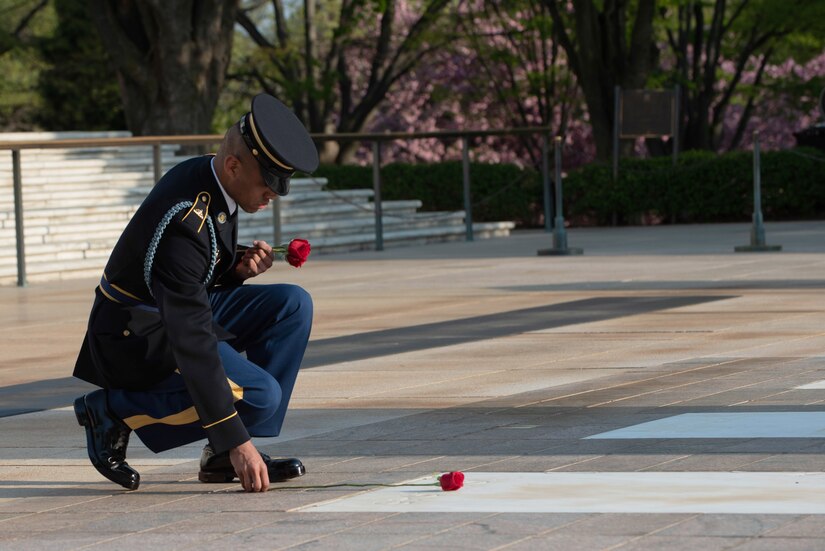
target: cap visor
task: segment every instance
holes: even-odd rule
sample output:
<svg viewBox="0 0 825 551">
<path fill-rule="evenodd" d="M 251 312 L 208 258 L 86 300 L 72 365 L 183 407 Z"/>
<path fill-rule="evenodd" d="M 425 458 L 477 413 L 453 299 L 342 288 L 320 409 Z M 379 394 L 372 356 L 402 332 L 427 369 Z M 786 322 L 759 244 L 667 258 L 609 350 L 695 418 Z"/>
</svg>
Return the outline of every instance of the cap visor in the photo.
<svg viewBox="0 0 825 551">
<path fill-rule="evenodd" d="M 262 170 L 263 177 L 266 184 L 273 192 L 280 196 L 284 196 L 288 194 L 290 186 L 290 178 L 278 175 Z"/>
</svg>

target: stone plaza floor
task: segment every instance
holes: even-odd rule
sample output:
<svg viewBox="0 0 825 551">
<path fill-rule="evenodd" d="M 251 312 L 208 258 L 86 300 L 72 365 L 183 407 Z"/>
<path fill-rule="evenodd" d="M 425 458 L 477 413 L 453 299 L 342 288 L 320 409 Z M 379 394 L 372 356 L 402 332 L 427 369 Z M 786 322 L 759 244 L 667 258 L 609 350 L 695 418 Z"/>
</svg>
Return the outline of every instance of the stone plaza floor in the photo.
<svg viewBox="0 0 825 551">
<path fill-rule="evenodd" d="M 302 458 L 308 474 L 261 494 L 243 494 L 238 484 L 202 484 L 196 479 L 201 442 L 155 456 L 133 437 L 128 462 L 142 474 L 141 489 L 129 493 L 102 478 L 87 461 L 84 436 L 69 405 L 92 387 L 70 377 L 96 283 L 91 278 L 0 290 L 0 549 L 141 549 L 530 550 L 825 550 L 825 222 L 767 223 L 767 242 L 784 247 L 779 253 L 734 253 L 734 246 L 749 244 L 749 224 L 568 229 L 568 245 L 585 249 L 583 256 L 537 256 L 536 251 L 553 246 L 550 233 L 517 231 L 511 238 L 312 257 L 300 270 L 283 265 L 259 278 L 264 282 L 294 282 L 306 288 L 316 301 L 313 333 L 282 437 L 255 441 L 266 454 Z M 439 472 L 464 471 L 466 486 L 454 493 L 432 486 Z"/>
</svg>

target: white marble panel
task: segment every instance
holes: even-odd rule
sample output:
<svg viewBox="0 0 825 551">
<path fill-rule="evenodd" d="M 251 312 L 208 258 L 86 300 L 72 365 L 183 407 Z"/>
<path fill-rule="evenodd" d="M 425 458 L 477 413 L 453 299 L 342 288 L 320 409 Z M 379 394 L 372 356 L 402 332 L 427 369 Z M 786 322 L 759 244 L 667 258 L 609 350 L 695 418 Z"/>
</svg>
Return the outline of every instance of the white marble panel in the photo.
<svg viewBox="0 0 825 551">
<path fill-rule="evenodd" d="M 540 513 L 700 513 L 773 514 L 825 514 L 825 473 L 740 472 L 606 472 L 495 473 L 467 472 L 463 489 L 451 492 L 441 491 L 439 487 L 401 486 L 369 491 L 298 509 L 303 512 L 464 512 Z M 436 481 L 433 477 L 408 481 L 411 485 Z"/>
<path fill-rule="evenodd" d="M 730 412 L 728 413 L 690 413 L 673 416 L 589 436 L 588 439 L 627 439 L 732 438 L 825 438 L 825 412 Z"/>
<path fill-rule="evenodd" d="M 795 387 L 795 389 L 810 389 L 814 390 L 819 389 L 825 389 L 825 380 L 820 380 L 814 382 L 799 386 Z"/>
</svg>

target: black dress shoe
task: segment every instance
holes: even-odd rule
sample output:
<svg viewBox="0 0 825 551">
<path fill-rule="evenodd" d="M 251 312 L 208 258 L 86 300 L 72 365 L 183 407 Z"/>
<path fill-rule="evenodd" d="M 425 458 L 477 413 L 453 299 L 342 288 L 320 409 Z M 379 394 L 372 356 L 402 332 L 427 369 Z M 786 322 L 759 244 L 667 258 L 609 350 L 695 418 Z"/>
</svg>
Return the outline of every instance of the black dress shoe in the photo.
<svg viewBox="0 0 825 551">
<path fill-rule="evenodd" d="M 79 424 L 85 428 L 87 440 L 87 451 L 92 464 L 104 477 L 130 490 L 136 490 L 140 482 L 140 474 L 126 463 L 125 456 L 131 429 L 109 412 L 105 390 L 98 390 L 74 400 L 74 408 Z"/>
<path fill-rule="evenodd" d="M 228 450 L 216 455 L 211 445 L 207 444 L 203 449 L 198 477 L 201 482 L 212 483 L 230 482 L 237 477 L 234 468 L 231 463 Z M 273 459 L 268 455 L 261 453 L 261 457 L 267 466 L 270 482 L 280 482 L 304 475 L 306 471 L 301 461 L 295 458 L 283 459 Z"/>
</svg>

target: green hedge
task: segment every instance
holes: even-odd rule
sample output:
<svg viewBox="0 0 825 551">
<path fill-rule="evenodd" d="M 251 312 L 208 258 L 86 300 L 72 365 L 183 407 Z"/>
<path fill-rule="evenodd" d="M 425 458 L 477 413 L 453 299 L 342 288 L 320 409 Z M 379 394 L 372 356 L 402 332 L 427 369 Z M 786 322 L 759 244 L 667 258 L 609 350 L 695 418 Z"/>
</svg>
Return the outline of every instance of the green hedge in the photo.
<svg viewBox="0 0 825 551">
<path fill-rule="evenodd" d="M 508 220 L 515 221 L 524 227 L 537 224 L 537 214 L 543 208 L 540 175 L 532 169 L 524 169 L 512 164 L 493 164 L 471 163 L 470 171 L 473 220 L 477 222 Z M 382 188 L 382 200 L 420 199 L 423 204 L 421 211 L 464 210 L 462 162 L 456 161 L 428 164 L 389 163 L 381 168 Z M 315 174 L 328 179 L 328 188 L 335 189 L 372 188 L 372 166 L 322 165 Z"/>
<path fill-rule="evenodd" d="M 573 225 L 593 225 L 654 223 L 659 221 L 675 223 L 750 221 L 753 209 L 753 158 L 751 152 L 737 152 L 721 155 L 705 152 L 685 152 L 673 168 L 671 158 L 638 159 L 628 158 L 621 161 L 619 182 L 613 183 L 611 164 L 594 163 L 572 172 L 564 180 L 564 216 Z M 825 218 L 825 155 L 813 148 L 762 153 L 762 208 L 767 220 Z M 515 165 L 470 163 L 474 221 L 512 220 L 524 227 L 536 227 L 542 224 L 543 196 L 540 173 L 531 168 L 521 168 Z M 425 211 L 463 210 L 462 166 L 459 161 L 422 165 L 392 163 L 382 167 L 382 196 L 384 200 L 421 199 Z M 315 174 L 328 178 L 331 189 L 372 188 L 372 167 L 324 165 Z"/>
<path fill-rule="evenodd" d="M 737 152 L 721 155 L 705 152 L 688 152 L 681 155 L 675 168 L 670 158 L 640 159 L 626 159 L 621 162 L 618 184 L 613 182 L 611 165 L 594 163 L 570 174 L 564 182 L 566 216 L 575 224 L 639 223 L 644 221 L 659 220 L 679 223 L 749 221 L 753 211 L 753 156 L 751 152 Z M 762 212 L 766 219 L 808 219 L 825 217 L 825 155 L 816 150 L 800 149 L 761 153 Z"/>
</svg>

